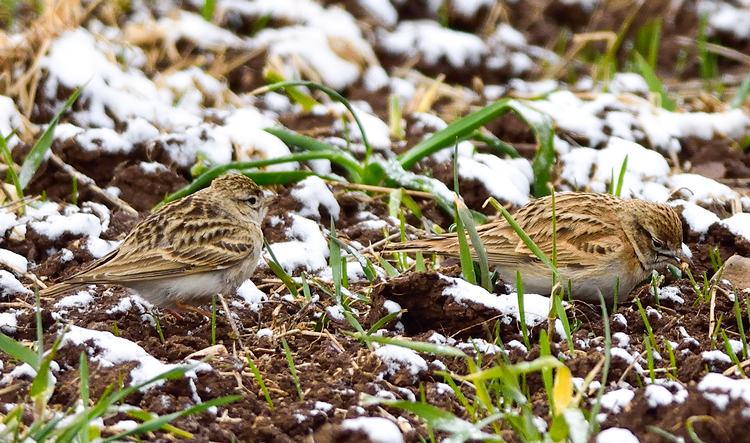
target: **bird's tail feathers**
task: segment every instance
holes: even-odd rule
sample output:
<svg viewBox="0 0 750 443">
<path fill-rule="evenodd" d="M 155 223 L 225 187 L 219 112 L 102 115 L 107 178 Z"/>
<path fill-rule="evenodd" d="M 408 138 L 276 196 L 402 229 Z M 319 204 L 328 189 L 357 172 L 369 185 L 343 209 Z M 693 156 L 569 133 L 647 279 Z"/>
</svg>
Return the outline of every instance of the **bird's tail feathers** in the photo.
<svg viewBox="0 0 750 443">
<path fill-rule="evenodd" d="M 62 282 L 46 288 L 39 291 L 39 295 L 42 297 L 54 297 L 66 292 L 76 290 L 88 286 L 87 284 L 70 284 Z"/>
<path fill-rule="evenodd" d="M 415 240 L 398 243 L 390 243 L 381 251 L 384 253 L 407 252 L 416 252 L 420 251 L 426 253 L 445 254 L 447 251 L 445 247 L 445 243 L 451 241 L 451 238 L 446 236 L 436 236 L 425 239 Z"/>
</svg>

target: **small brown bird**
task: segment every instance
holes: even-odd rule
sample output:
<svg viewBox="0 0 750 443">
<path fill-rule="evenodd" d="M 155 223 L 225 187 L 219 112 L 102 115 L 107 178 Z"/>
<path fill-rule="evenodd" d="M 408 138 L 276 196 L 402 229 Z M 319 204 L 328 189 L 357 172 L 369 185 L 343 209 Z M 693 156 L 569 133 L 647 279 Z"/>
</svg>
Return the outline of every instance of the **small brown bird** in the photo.
<svg viewBox="0 0 750 443">
<path fill-rule="evenodd" d="M 215 179 L 209 187 L 164 206 L 141 222 L 129 233 L 118 248 L 91 264 L 88 268 L 64 281 L 40 292 L 41 296 L 54 296 L 64 292 L 94 284 L 116 284 L 130 288 L 152 304 L 169 309 L 185 309 L 205 313 L 193 306 L 209 301 L 217 293 L 232 294 L 255 270 L 263 245 L 261 224 L 271 199 L 264 196 L 263 192 L 251 179 L 239 174 L 228 174 Z"/>
<path fill-rule="evenodd" d="M 653 270 L 663 268 L 669 263 L 679 265 L 679 258 L 686 258 L 682 248 L 683 231 L 679 217 L 669 206 L 636 199 L 626 199 L 606 194 L 584 193 L 562 193 L 555 195 L 557 258 L 557 267 L 565 289 L 570 280 L 573 298 L 593 302 L 598 301 L 598 289 L 608 302 L 614 298 L 616 280 L 619 276 L 618 294 L 622 299 L 639 283 L 649 276 Z M 495 222 L 476 227 L 487 253 L 489 264 L 494 265 L 504 282 L 515 284 L 516 270 L 520 271 L 525 293 L 549 294 L 552 288 L 552 272 L 527 247 L 503 217 Z M 533 201 L 518 210 L 513 216 L 519 225 L 548 257 L 552 258 L 552 198 L 548 196 Z M 388 252 L 407 251 L 420 251 L 446 256 L 459 257 L 458 240 L 456 234 L 445 234 L 440 236 L 390 245 Z"/>
</svg>

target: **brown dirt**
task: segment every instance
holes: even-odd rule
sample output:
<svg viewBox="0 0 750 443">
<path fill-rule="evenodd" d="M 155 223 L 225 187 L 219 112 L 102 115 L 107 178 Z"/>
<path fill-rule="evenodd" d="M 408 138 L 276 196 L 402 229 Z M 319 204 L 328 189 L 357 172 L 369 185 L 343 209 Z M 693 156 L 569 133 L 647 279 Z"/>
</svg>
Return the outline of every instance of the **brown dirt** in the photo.
<svg viewBox="0 0 750 443">
<path fill-rule="evenodd" d="M 384 375 L 385 365 L 366 345 L 346 334 L 354 329 L 325 310 L 335 304 L 323 290 L 311 285 L 314 301 L 293 297 L 267 268 L 258 269 L 252 281 L 269 297 L 255 313 L 245 305 L 231 307 L 241 331 L 237 338 L 224 315 L 217 316 L 216 343 L 225 345 L 230 353 L 210 360 L 211 371 L 200 372 L 194 388 L 202 401 L 240 393 L 244 398 L 221 408 L 226 417 L 203 413 L 176 420 L 174 425 L 193 434 L 192 442 L 366 442 L 365 433 L 342 430 L 342 420 L 365 415 L 397 419 L 407 442 L 430 441 L 430 432 L 420 418 L 397 409 L 360 405 L 360 394 L 391 396 L 398 399 L 419 399 L 423 392 L 427 402 L 464 418 L 469 415 L 456 395 L 440 393 L 444 378 L 433 372 L 444 367 L 460 375 L 467 372 L 464 360 L 424 355 L 431 368 L 414 376 L 404 369 Z M 724 290 L 717 291 L 713 315 L 708 302 L 699 300 L 688 279 L 666 282 L 679 288 L 686 303 L 656 302 L 645 287 L 639 287 L 608 316 L 613 331 L 628 335 L 632 348 L 643 350 L 647 329 L 634 298 L 661 314 L 648 317 L 662 358 L 654 364 L 661 374 L 672 371 L 665 341 L 677 342 L 674 379 L 690 393 L 684 403 L 650 407 L 644 395 L 646 374 L 640 374 L 621 359 L 613 358 L 607 381 L 634 388 L 636 397 L 622 413 L 608 413 L 601 427 L 629 428 L 642 442 L 668 441 L 649 428 L 656 427 L 688 440 L 687 424 L 699 416 L 693 427 L 702 442 L 748 441 L 744 433 L 750 423 L 743 399 L 733 400 L 721 411 L 698 392 L 697 383 L 709 372 L 724 372 L 730 364 L 706 364 L 700 352 L 723 348 L 720 338 L 709 336 L 708 324 L 716 318 L 731 339 L 739 338 L 739 325 L 749 331 L 747 296 L 739 296 L 740 320 Z M 395 301 L 407 312 L 382 327 L 386 336 L 426 342 L 435 332 L 459 341 L 474 337 L 505 343 L 523 340 L 518 323 L 483 305 L 461 304 L 441 295 L 445 284 L 435 273 L 410 273 L 373 284 L 370 303 L 351 302 L 366 329 L 387 314 L 385 301 Z M 164 312 L 159 315 L 164 340 L 138 308 L 107 313 L 129 294 L 123 288 L 99 286 L 95 291 L 95 303 L 84 309 L 69 308 L 64 321 L 96 331 L 117 332 L 163 363 L 181 363 L 188 355 L 213 345 L 211 322 L 196 313 L 183 314 L 183 320 Z M 171 164 L 160 146 L 141 147 L 129 156 L 85 151 L 72 140 L 54 142 L 53 151 L 77 169 L 93 178 L 100 187 L 117 186 L 123 199 L 138 211 L 145 211 L 190 181 L 190 172 Z M 617 30 L 631 13 L 628 2 L 611 2 L 591 14 L 563 1 L 507 2 L 503 17 L 526 36 L 529 43 L 552 49 L 562 34 Z M 93 261 L 84 237 L 67 234 L 52 242 L 30 228 L 23 241 L 5 233 L 0 245 L 39 265 L 30 271 L 50 281 L 60 281 Z M 657 71 L 676 81 L 695 79 L 700 68 L 694 56 L 676 73 L 681 47 L 674 42 L 675 36 L 697 37 L 695 2 L 686 1 L 680 10 L 665 12 L 674 1 L 643 2 L 626 34 L 632 41 L 635 31 L 660 13 L 665 19 Z M 713 140 L 681 140 L 680 167 L 727 184 L 747 195 L 750 190 L 750 155 L 737 149 L 736 142 L 717 135 Z M 574 330 L 575 356 L 564 338 L 553 338 L 551 355 L 560 356 L 575 377 L 586 378 L 601 360 L 604 337 L 603 319 L 599 307 L 576 302 L 566 311 Z M 342 215 L 336 226 L 340 238 L 367 246 L 383 239 L 384 231 L 357 226 L 359 213 L 366 211 L 387 220 L 388 207 L 383 193 L 363 194 L 333 187 Z M 714 274 L 708 251 L 717 246 L 723 260 L 735 254 L 750 257 L 750 242 L 715 223 L 704 237 L 685 229 L 685 241 L 694 253 L 693 275 Z M 182 378 L 128 397 L 125 402 L 162 416 L 195 405 L 189 380 Z M 419 60 L 413 67 L 432 77 L 445 73 L 447 83 L 473 88 L 478 83 L 504 83 L 511 74 L 478 66 L 454 69 L 442 60 L 433 66 Z M 49 403 L 57 408 L 70 408 L 78 398 L 78 358 L 84 347 L 67 346 L 58 352 L 57 388 Z M 534 156 L 536 145 L 532 132 L 514 114 L 509 114 L 487 124 L 488 131 L 514 146 L 526 159 Z M 26 191 L 33 195 L 44 192 L 51 201 L 72 202 L 71 180 L 54 166 L 45 162 Z M 260 87 L 267 54 L 259 54 L 226 74 L 231 90 L 238 94 Z M 97 399 L 109 386 L 128 383 L 135 361 L 104 368 L 91 363 L 90 396 Z M 333 135 L 331 116 L 284 114 L 279 119 L 285 127 L 316 138 Z M 345 91 L 346 98 L 367 101 L 380 118 L 388 117 L 387 96 L 356 85 Z M 480 35 L 487 10 L 465 18 L 449 7 L 444 16 L 449 27 Z M 531 374 L 525 380 L 535 415 L 547 417 L 549 407 L 540 374 Z M 101 237 L 108 240 L 121 239 L 142 217 L 113 212 L 109 228 Z M 52 315 L 56 300 L 41 300 L 45 348 L 49 348 L 62 326 Z M 478 211 L 489 193 L 478 181 L 462 181 L 459 186 L 469 206 Z M 278 188 L 279 199 L 268 214 L 289 222 L 288 213 L 301 207 L 285 187 Z M 398 5 L 399 19 L 436 19 L 423 2 L 408 1 Z M 36 340 L 35 319 L 28 308 L 19 315 L 14 340 Z M 21 389 L 0 393 L 1 404 L 29 402 L 30 379 L 20 378 Z M 417 166 L 452 187 L 452 163 L 436 165 L 426 161 Z M 452 221 L 429 200 L 417 199 L 427 217 L 447 229 Z M 259 18 L 236 18 L 220 24 L 240 35 L 250 35 Z M 401 69 L 409 62 L 375 48 L 378 60 L 389 73 Z M 241 352 L 245 345 L 269 392 L 273 409 L 267 402 Z M 509 348 L 509 362 L 530 361 L 542 355 L 538 343 L 527 352 Z M 7 294 L 0 297 L 3 306 L 34 305 L 33 295 Z M 559 80 L 590 74 L 587 66 L 575 61 L 560 72 Z M 749 44 L 719 33 L 711 41 L 745 53 Z M 298 396 L 280 338 L 288 342 L 303 395 Z M 263 229 L 269 243 L 286 241 L 286 233 L 266 220 Z M 52 118 L 50 104 L 40 103 L 30 121 L 44 124 Z M 426 136 L 407 125 L 406 143 L 393 150 L 400 153 Z M 366 13 L 352 1 L 326 1 L 343 7 L 366 22 Z M 166 171 L 144 174 L 139 162 L 161 161 Z M 6 375 L 17 365 L 9 355 L 0 351 L 1 375 Z M 163 430 L 142 436 L 142 441 L 168 441 L 175 437 Z M 704 205 L 722 218 L 732 213 L 729 204 Z M 194 56 L 199 52 L 185 42 L 176 42 L 182 56 Z M 80 187 L 78 201 L 99 201 L 86 187 Z M 495 363 L 500 358 L 489 354 L 477 358 L 483 368 Z M 693 109 L 712 110 L 709 99 L 688 103 Z M 505 423 L 502 436 L 509 442 L 521 441 Z M 721 67 L 731 73 L 742 67 L 738 62 L 723 61 Z M 14 159 L 19 163 L 31 147 L 14 149 Z M 457 276 L 461 271 L 456 266 L 440 269 L 442 275 Z M 531 343 L 536 343 L 546 323 L 531 330 Z M 535 80 L 542 71 L 540 63 L 523 78 Z M 319 224 L 330 229 L 330 213 L 321 212 Z M 355 282 L 350 290 L 365 294 L 370 286 Z M 62 247 L 73 253 L 73 260 L 62 263 Z M 464 385 L 460 391 L 471 401 L 476 393 Z M 263 327 L 274 331 L 273 337 L 255 335 Z M 557 133 L 571 141 L 588 144 L 574 135 Z M 127 418 L 122 413 L 106 421 L 108 425 Z M 603 53 L 601 45 L 593 44 L 586 51 Z M 625 64 L 624 51 L 619 51 L 616 62 Z M 589 411 L 594 393 L 581 406 Z M 432 110 L 453 109 L 438 102 Z M 388 224 L 389 235 L 399 231 L 392 223 Z M 420 226 L 419 219 L 408 217 L 409 224 Z M 266 27 L 286 26 L 271 20 Z M 66 98 L 70 91 L 60 91 L 57 98 Z M 684 340 L 681 328 L 694 340 Z M 628 325 L 614 321 L 622 315 Z M 30 288 L 30 279 L 19 277 Z M 601 371 L 592 380 L 602 381 Z"/>
<path fill-rule="evenodd" d="M 287 291 L 277 284 L 264 283 L 273 275 L 262 269 L 253 279 L 270 297 L 256 314 L 245 308 L 231 308 L 240 321 L 243 344 L 254 353 L 253 359 L 269 389 L 274 408 L 270 409 L 240 354 L 220 357 L 210 362 L 215 371 L 200 373 L 196 387 L 203 400 L 239 393 L 245 398 L 226 407 L 231 420 L 218 422 L 206 413 L 174 421 L 175 425 L 194 434 L 195 441 L 297 441 L 313 435 L 314 441 L 347 441 L 362 438 L 334 426 L 345 418 L 358 416 L 359 393 L 393 392 L 399 397 L 419 395 L 420 384 L 429 394 L 442 379 L 423 372 L 415 380 L 407 371 L 380 378 L 384 365 L 360 342 L 340 333 L 352 328 L 344 322 L 326 319 L 329 336 L 316 332 L 321 324 L 317 315 L 333 302 L 317 288 L 312 289 L 321 299 L 313 305 L 301 299 L 286 301 L 279 297 Z M 707 372 L 699 353 L 712 345 L 706 334 L 709 314 L 706 302 L 693 306 L 696 297 L 686 278 L 670 284 L 681 288 L 685 304 L 662 302 L 659 308 L 644 287 L 634 290 L 646 308 L 660 309 L 662 319 L 649 318 L 661 346 L 665 339 L 682 342 L 676 350 L 678 380 L 686 385 L 691 395 L 685 404 L 647 408 L 640 388 L 632 405 L 620 414 L 610 414 L 603 425 L 629 428 L 648 441 L 661 441 L 645 427 L 654 426 L 685 436 L 685 428 L 674 427 L 693 416 L 708 415 L 715 419 L 695 425 L 696 432 L 706 441 L 733 441 L 741 436 L 731 429 L 746 420 L 741 414 L 745 403 L 733 400 L 721 414 L 696 392 L 694 385 Z M 496 311 L 480 305 L 460 305 L 441 295 L 444 285 L 434 273 L 410 273 L 375 285 L 369 307 L 356 302 L 352 306 L 367 313 L 362 324 L 367 328 L 387 313 L 382 302 L 392 300 L 408 311 L 399 319 L 404 328 L 400 334 L 415 340 L 426 340 L 435 332 L 457 339 L 480 337 L 492 340 L 496 330 L 502 343 L 522 339 L 517 322 L 503 322 Z M 112 292 L 101 286 L 96 291 L 96 304 L 81 312 L 72 309 L 66 319 L 81 327 L 112 332 L 115 321 L 121 337 L 134 341 L 162 362 L 179 362 L 193 352 L 211 346 L 211 322 L 197 314 L 184 314 L 184 321 L 167 314 L 160 316 L 165 339 L 162 343 L 155 328 L 144 323 L 138 310 L 106 314 L 127 293 L 118 287 Z M 54 280 L 71 274 L 92 259 L 78 237 L 68 235 L 52 243 L 30 231 L 25 242 L 15 243 L 6 238 L 2 245 L 41 264 L 34 273 Z M 130 403 L 159 414 L 171 413 L 192 404 L 184 380 L 177 380 L 128 399 Z M 711 270 L 705 251 L 709 245 L 719 245 L 723 258 L 735 253 L 750 255 L 748 242 L 735 237 L 716 224 L 700 244 L 689 234 L 687 240 L 696 255 L 695 270 Z M 50 401 L 66 407 L 77 399 L 77 364 L 80 348 L 64 348 L 55 360 L 66 369 L 57 374 L 60 387 Z M 596 337 L 601 346 L 603 333 L 600 309 L 577 302 L 568 312 L 571 323 L 580 322 L 573 341 Z M 345 228 L 354 224 L 358 206 L 363 205 L 375 213 L 384 211 L 352 198 L 350 193 L 339 193 L 342 208 L 341 230 L 349 239 L 367 243 L 382 238 L 382 233 L 369 233 Z M 642 344 L 646 328 L 634 302 L 626 301 L 616 311 L 627 319 L 627 328 L 614 321 L 612 331 L 628 333 L 634 345 Z M 254 331 L 266 327 L 288 331 L 285 337 L 291 348 L 305 400 L 299 400 L 279 340 L 255 336 Z M 116 365 L 105 371 L 92 369 L 91 392 L 94 397 L 121 378 L 126 384 L 134 362 Z M 591 349 L 576 349 L 576 357 L 565 362 L 576 377 L 586 377 L 599 361 L 602 354 Z M 614 357 L 608 378 L 639 386 L 644 380 L 623 361 Z M 733 303 L 723 296 L 717 296 L 716 311 L 729 335 L 736 336 L 737 330 Z M 104 238 L 120 238 L 138 219 L 117 212 Z M 540 377 L 533 375 L 527 378 L 535 410 L 544 415 L 547 409 Z M 224 316 L 217 317 L 216 339 L 230 350 L 239 346 Z M 412 415 L 388 410 L 407 419 L 413 430 L 406 433 L 407 442 L 427 437 L 424 425 Z M 55 300 L 43 300 L 45 339 L 50 344 L 58 327 L 49 315 Z M 19 319 L 21 326 L 13 337 L 19 340 L 34 340 L 33 318 L 28 313 Z M 300 206 L 285 190 L 270 215 L 286 214 Z M 455 396 L 431 395 L 429 401 L 448 410 L 463 411 Z M 72 250 L 76 259 L 63 265 L 46 253 L 52 247 Z M 540 355 L 537 344 L 527 354 L 514 349 L 510 354 L 511 361 L 529 361 Z M 20 402 L 27 394 L 27 388 L 0 396 L 2 402 Z M 460 360 L 436 357 L 458 374 L 467 370 Z M 265 225 L 266 237 L 272 242 L 287 240 L 278 230 Z M 160 186 L 162 177 L 145 174 L 139 179 L 149 187 Z M 564 339 L 553 343 L 553 353 L 570 354 Z M 682 327 L 698 341 L 693 345 L 682 341 L 677 328 Z M 741 298 L 742 324 L 748 329 L 746 301 Z M 330 403 L 333 409 L 316 412 L 316 401 Z M 440 270 L 447 275 L 456 275 L 461 271 L 454 267 Z M 666 352 L 656 369 L 669 367 Z M 366 407 L 366 414 L 380 415 L 378 407 Z M 542 326 L 532 331 L 532 344 L 537 338 Z M 727 365 L 708 368 L 712 371 L 724 371 Z M 33 304 L 32 297 L 20 297 Z"/>
</svg>

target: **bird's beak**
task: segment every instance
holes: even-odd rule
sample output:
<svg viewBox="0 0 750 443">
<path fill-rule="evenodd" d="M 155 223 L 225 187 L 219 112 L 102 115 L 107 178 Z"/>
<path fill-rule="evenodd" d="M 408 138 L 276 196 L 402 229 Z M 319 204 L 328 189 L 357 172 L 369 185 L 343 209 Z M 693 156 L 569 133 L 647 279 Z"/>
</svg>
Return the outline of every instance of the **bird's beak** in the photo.
<svg viewBox="0 0 750 443">
<path fill-rule="evenodd" d="M 694 264 L 691 258 L 692 254 L 688 246 L 683 243 L 682 245 L 682 249 L 679 253 L 675 255 L 675 259 L 677 262 L 677 266 L 684 270 L 689 267 L 693 266 Z"/>
<path fill-rule="evenodd" d="M 275 201 L 278 196 L 278 195 L 271 192 L 265 189 L 264 194 L 265 200 L 263 205 L 264 209 L 268 209 L 273 202 Z"/>
<path fill-rule="evenodd" d="M 691 252 L 687 246 L 683 244 L 682 249 L 678 251 L 674 250 L 663 250 L 658 254 L 665 259 L 668 263 L 684 271 L 691 266 L 693 266 L 693 263 L 691 259 Z"/>
</svg>

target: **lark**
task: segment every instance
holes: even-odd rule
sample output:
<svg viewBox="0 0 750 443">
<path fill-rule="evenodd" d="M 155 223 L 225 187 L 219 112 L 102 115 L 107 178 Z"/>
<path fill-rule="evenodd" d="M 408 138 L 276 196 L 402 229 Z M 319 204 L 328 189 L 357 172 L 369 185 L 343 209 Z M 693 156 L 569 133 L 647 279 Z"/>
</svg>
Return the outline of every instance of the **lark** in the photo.
<svg viewBox="0 0 750 443">
<path fill-rule="evenodd" d="M 85 270 L 56 285 L 41 291 L 41 296 L 54 296 L 67 291 L 95 284 L 115 284 L 129 288 L 154 305 L 172 310 L 190 310 L 206 314 L 195 306 L 211 300 L 217 294 L 233 294 L 239 286 L 253 274 L 263 246 L 261 223 L 271 200 L 251 179 L 239 174 L 228 174 L 214 179 L 209 187 L 164 206 L 135 226 L 118 248 L 93 263 Z"/>
<path fill-rule="evenodd" d="M 599 290 L 607 301 L 614 299 L 616 288 L 621 300 L 654 271 L 662 269 L 668 264 L 680 265 L 680 259 L 687 258 L 682 249 L 683 230 L 679 217 L 669 206 L 636 199 L 625 199 L 606 194 L 584 193 L 555 194 L 557 266 L 564 288 L 570 281 L 573 298 L 597 303 Z M 496 221 L 476 228 L 485 247 L 490 265 L 495 267 L 504 282 L 516 284 L 516 271 L 520 272 L 525 293 L 549 294 L 553 285 L 551 270 L 531 252 L 503 217 Z M 548 196 L 533 201 L 518 210 L 513 217 L 539 248 L 551 259 L 553 250 L 552 198 Z M 390 251 L 420 251 L 445 256 L 459 257 L 458 239 L 454 233 L 391 245 Z"/>
</svg>

